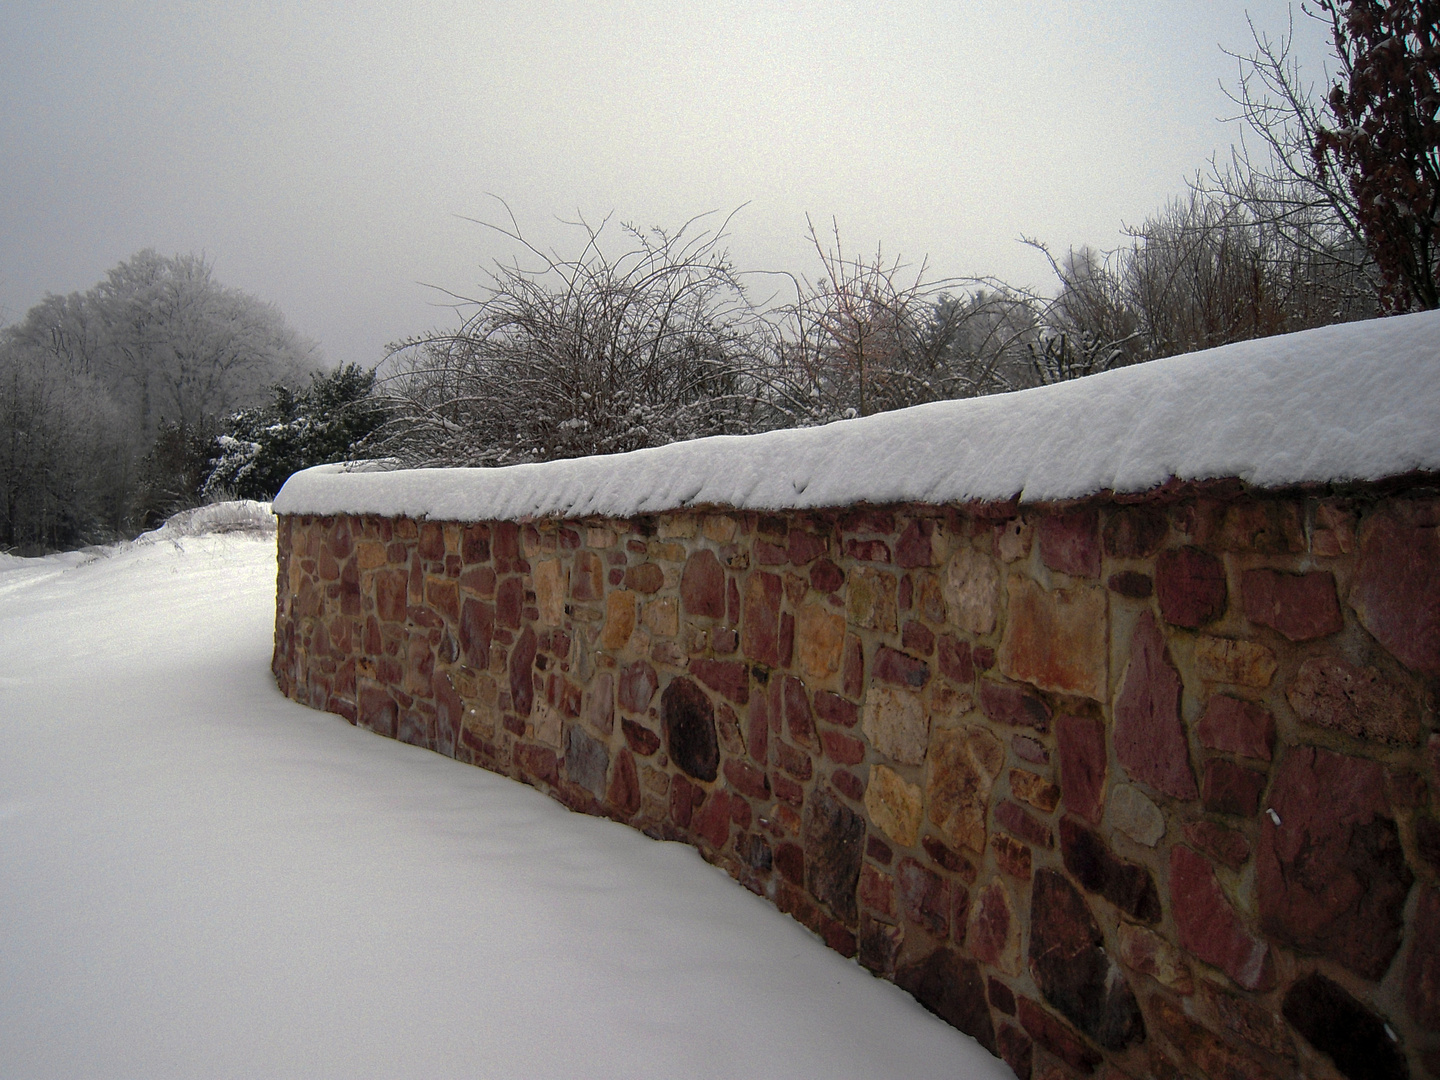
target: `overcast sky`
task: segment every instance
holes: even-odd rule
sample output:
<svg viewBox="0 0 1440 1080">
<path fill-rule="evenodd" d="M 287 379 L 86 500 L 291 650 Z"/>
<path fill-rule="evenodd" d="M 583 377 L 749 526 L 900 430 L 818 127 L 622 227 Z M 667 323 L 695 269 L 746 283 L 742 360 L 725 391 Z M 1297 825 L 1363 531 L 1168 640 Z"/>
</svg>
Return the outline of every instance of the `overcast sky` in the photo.
<svg viewBox="0 0 1440 1080">
<path fill-rule="evenodd" d="M 1023 233 L 1056 248 L 1116 245 L 1122 224 L 1141 222 L 1237 136 L 1220 85 L 1234 86 L 1237 65 L 1221 51 L 1250 48 L 1246 11 L 1259 29 L 1282 34 L 1289 23 L 1286 0 L 951 0 L 947 3 L 771 2 L 502 2 L 106 4 L 0 0 L 0 322 L 17 319 L 46 293 L 85 289 L 138 249 L 205 253 L 220 280 L 274 302 L 332 361 L 378 362 L 388 342 L 455 319 L 425 283 L 472 294 L 486 264 L 509 251 L 501 238 L 463 218 L 500 219 L 499 195 L 542 244 L 565 244 L 558 217 L 674 226 L 701 211 L 736 209 L 729 246 L 741 268 L 809 271 L 804 218 L 837 219 L 848 248 L 928 259 L 935 276 L 992 275 L 1025 285 L 1050 287 L 1045 260 L 1018 242 Z M 1317 82 L 1327 57 L 1325 33 L 1296 9 L 1297 53 Z"/>
</svg>

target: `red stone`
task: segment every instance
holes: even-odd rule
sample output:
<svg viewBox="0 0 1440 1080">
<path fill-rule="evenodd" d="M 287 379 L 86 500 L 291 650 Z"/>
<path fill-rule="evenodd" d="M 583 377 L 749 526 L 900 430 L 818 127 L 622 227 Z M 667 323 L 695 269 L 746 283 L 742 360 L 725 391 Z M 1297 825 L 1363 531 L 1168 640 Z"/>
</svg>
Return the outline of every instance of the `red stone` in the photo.
<svg viewBox="0 0 1440 1080">
<path fill-rule="evenodd" d="M 620 674 L 618 686 L 618 701 L 620 708 L 633 714 L 642 714 L 646 712 L 659 684 L 658 675 L 650 664 L 643 660 L 637 660 L 623 669 Z"/>
<path fill-rule="evenodd" d="M 746 727 L 746 748 L 751 759 L 762 767 L 768 763 L 768 750 L 769 728 L 767 703 L 765 694 L 757 694 L 751 704 Z"/>
<path fill-rule="evenodd" d="M 781 773 L 771 773 L 771 779 L 772 791 L 777 799 L 796 807 L 802 806 L 804 799 L 804 790 L 800 783 Z"/>
<path fill-rule="evenodd" d="M 1047 516 L 1040 521 L 1037 530 L 1041 559 L 1049 569 L 1074 576 L 1098 578 L 1100 572 L 1101 554 L 1098 527 L 1098 510 L 1088 509 Z"/>
<path fill-rule="evenodd" d="M 1318 972 L 1313 972 L 1293 984 L 1285 996 L 1281 1009 L 1287 1021 L 1316 1048 L 1330 1057 L 1343 1076 L 1368 1080 L 1408 1080 L 1410 1074 L 1403 1050 L 1383 1019 L 1364 1005 L 1337 983 Z"/>
<path fill-rule="evenodd" d="M 1120 595 L 1133 599 L 1145 599 L 1151 596 L 1153 591 L 1153 581 L 1148 575 L 1134 571 L 1121 571 L 1110 576 L 1107 581 L 1107 588 Z"/>
<path fill-rule="evenodd" d="M 735 578 L 731 577 L 727 580 L 726 589 L 726 621 L 733 626 L 738 624 L 741 614 L 741 602 L 737 583 Z"/>
<path fill-rule="evenodd" d="M 1011 745 L 1013 750 L 1018 757 L 1025 761 L 1037 764 L 1046 764 L 1049 760 L 1049 752 L 1040 742 L 1028 736 L 1017 734 L 1012 736 Z"/>
<path fill-rule="evenodd" d="M 1205 858 L 1184 845 L 1176 845 L 1171 851 L 1169 863 L 1169 886 L 1172 913 L 1181 947 L 1203 961 L 1221 969 L 1243 988 L 1251 991 L 1268 989 L 1273 985 L 1274 973 L 1265 941 L 1249 933 L 1222 890 L 1211 865 Z"/>
<path fill-rule="evenodd" d="M 713 707 L 709 698 L 695 682 L 683 676 L 672 679 L 661 695 L 661 718 L 667 752 L 673 764 L 695 779 L 707 782 L 714 781 L 718 773 L 719 754 Z"/>
<path fill-rule="evenodd" d="M 903 568 L 916 568 L 932 566 L 934 561 L 932 539 L 934 528 L 934 522 L 930 520 L 912 520 L 897 539 L 895 555 L 897 564 Z"/>
<path fill-rule="evenodd" d="M 799 745 L 812 749 L 818 749 L 810 703 L 802 680 L 792 676 L 784 676 L 782 690 L 787 730 L 792 740 Z"/>
<path fill-rule="evenodd" d="M 1018 1080 L 1031 1080 L 1033 1064 L 1033 1045 L 1031 1039 L 1019 1029 L 1009 1024 L 1001 1024 L 997 1032 L 997 1053 L 1011 1068 Z M 994 989 L 997 984 L 993 977 L 990 981 L 991 1001 L 994 1005 Z M 1011 1015 L 1015 1014 L 1013 994 L 1010 999 L 1011 1008 L 1007 1011 Z"/>
<path fill-rule="evenodd" d="M 977 963 L 946 947 L 941 947 L 928 955 L 924 960 L 901 967 L 895 974 L 895 983 L 910 993 L 926 1008 L 954 1027 L 971 1036 L 993 1054 L 996 1050 L 994 1030 L 985 993 L 985 986 Z"/>
<path fill-rule="evenodd" d="M 827 730 L 821 733 L 821 740 L 825 756 L 837 764 L 850 765 L 862 763 L 866 752 L 865 744 L 860 740 L 841 733 Z"/>
<path fill-rule="evenodd" d="M 787 540 L 787 549 L 788 561 L 797 566 L 801 566 L 824 554 L 828 546 L 824 538 L 797 528 L 790 531 Z"/>
<path fill-rule="evenodd" d="M 886 866 L 890 865 L 893 855 L 891 848 L 885 842 L 875 835 L 867 836 L 866 849 L 867 856 Z"/>
<path fill-rule="evenodd" d="M 925 656 L 931 655 L 935 647 L 935 635 L 929 628 L 919 621 L 911 620 L 906 622 L 902 630 L 902 647 Z"/>
<path fill-rule="evenodd" d="M 1211 858 L 1233 869 L 1239 869 L 1250 856 L 1250 844 L 1242 833 L 1212 822 L 1202 820 L 1184 825 L 1185 834 L 1190 843 Z"/>
<path fill-rule="evenodd" d="M 978 893 L 974 920 L 966 939 L 967 948 L 972 955 L 984 964 L 994 967 L 1001 964 L 1011 937 L 1011 930 L 1014 917 L 1005 888 L 998 882 L 993 882 Z"/>
<path fill-rule="evenodd" d="M 1371 517 L 1362 528 L 1358 558 L 1349 600 L 1366 629 L 1391 653 L 1414 672 L 1430 676 L 1440 675 L 1440 529 L 1408 524 L 1391 511 L 1383 511 Z"/>
<path fill-rule="evenodd" d="M 1275 736 L 1275 724 L 1272 714 L 1260 705 L 1217 693 L 1209 699 L 1204 713 L 1197 725 L 1197 732 L 1203 747 L 1265 761 L 1271 760 Z"/>
<path fill-rule="evenodd" d="M 641 795 L 635 759 L 629 750 L 621 750 L 616 759 L 605 798 L 606 802 L 610 808 L 624 818 L 629 818 L 639 811 L 641 803 Z"/>
<path fill-rule="evenodd" d="M 441 525 L 437 522 L 421 522 L 418 546 L 417 550 L 420 558 L 427 560 L 434 560 L 443 559 L 445 552 L 443 532 Z"/>
<path fill-rule="evenodd" d="M 1111 513 L 1103 529 L 1104 552 L 1115 558 L 1146 558 L 1154 554 L 1164 542 L 1169 532 L 1169 524 L 1163 509 L 1138 506 L 1122 508 Z"/>
<path fill-rule="evenodd" d="M 785 611 L 780 618 L 780 628 L 777 649 L 779 666 L 787 668 L 791 666 L 793 652 L 795 623 L 793 614 Z"/>
<path fill-rule="evenodd" d="M 660 736 L 655 732 L 627 718 L 621 718 L 622 732 L 630 749 L 642 757 L 649 757 L 657 751 L 660 745 Z"/>
<path fill-rule="evenodd" d="M 509 683 L 515 712 L 522 716 L 530 716 L 534 695 L 534 687 L 531 674 L 537 651 L 537 641 L 533 630 L 528 625 L 512 649 L 509 664 Z"/>
<path fill-rule="evenodd" d="M 509 577 L 499 581 L 496 598 L 496 612 L 497 620 L 500 625 L 514 629 L 520 629 L 524 595 L 523 581 L 518 577 Z"/>
<path fill-rule="evenodd" d="M 745 592 L 741 622 L 741 645 L 745 655 L 750 659 L 772 667 L 780 666 L 779 614 L 783 593 L 783 585 L 780 576 L 757 571 L 752 573 Z"/>
<path fill-rule="evenodd" d="M 1034 846 L 1039 846 L 1048 848 L 1053 846 L 1052 831 L 1017 804 L 1008 800 L 1001 800 L 995 807 L 995 818 L 998 823 L 1017 837 Z"/>
<path fill-rule="evenodd" d="M 849 634 L 845 640 L 842 684 L 843 694 L 852 699 L 857 699 L 862 695 L 864 688 L 863 681 L 864 673 L 863 648 L 859 638 Z"/>
<path fill-rule="evenodd" d="M 794 885 L 801 886 L 804 880 L 804 858 L 802 850 L 798 845 L 790 842 L 780 843 L 774 850 L 773 857 L 774 865 L 784 879 Z"/>
<path fill-rule="evenodd" d="M 1056 723 L 1062 800 L 1068 810 L 1096 825 L 1100 824 L 1107 766 L 1104 724 L 1098 720 L 1061 714 Z"/>
<path fill-rule="evenodd" d="M 854 727 L 859 718 L 859 710 L 857 705 L 828 691 L 817 691 L 814 700 L 814 712 L 823 720 L 829 723 L 845 727 Z"/>
<path fill-rule="evenodd" d="M 1242 574 L 1242 593 L 1245 616 L 1252 624 L 1271 627 L 1293 641 L 1307 641 L 1335 633 L 1343 628 L 1333 575 L 1326 571 L 1315 571 L 1304 574 L 1288 574 L 1269 569 L 1251 569 Z"/>
<path fill-rule="evenodd" d="M 836 564 L 827 558 L 821 558 L 811 570 L 810 579 L 811 587 L 822 593 L 833 593 L 837 591 L 843 586 L 845 579 L 845 574 Z"/>
<path fill-rule="evenodd" d="M 713 848 L 721 848 L 728 842 L 731 823 L 731 813 L 730 798 L 726 792 L 714 792 L 692 819 L 692 827 L 696 834 Z"/>
<path fill-rule="evenodd" d="M 375 687 L 365 687 L 360 690 L 357 721 L 359 726 L 388 737 L 394 737 L 397 723 L 398 709 L 394 699 L 383 689 Z"/>
<path fill-rule="evenodd" d="M 704 684 L 736 704 L 745 705 L 749 699 L 749 672 L 745 664 L 735 661 L 719 661 L 704 659 L 697 659 L 690 662 L 689 671 Z"/>
<path fill-rule="evenodd" d="M 671 820 L 677 827 L 686 828 L 690 826 L 695 808 L 704 798 L 704 790 L 690 783 L 685 777 L 677 775 L 672 777 L 669 794 L 670 798 L 669 812 Z"/>
<path fill-rule="evenodd" d="M 991 840 L 991 845 L 995 852 L 997 864 L 1002 872 L 1021 880 L 1030 880 L 1032 868 L 1032 853 L 1030 848 L 1006 835 L 996 833 Z"/>
<path fill-rule="evenodd" d="M 954 851 L 935 836 L 922 837 L 922 846 L 931 859 L 943 868 L 962 877 L 968 883 L 973 883 L 978 875 L 975 867 L 962 855 Z"/>
<path fill-rule="evenodd" d="M 664 574 L 660 567 L 653 563 L 643 563 L 627 569 L 624 576 L 624 583 L 626 588 L 647 595 L 653 594 L 664 586 Z"/>
<path fill-rule="evenodd" d="M 844 556 L 853 560 L 882 563 L 890 563 L 892 559 L 889 547 L 884 541 L 872 540 L 845 539 L 843 546 Z"/>
<path fill-rule="evenodd" d="M 903 936 L 902 930 L 898 927 L 889 925 L 862 914 L 858 939 L 858 960 L 862 966 L 881 976 L 893 975 Z"/>
<path fill-rule="evenodd" d="M 1042 700 L 1014 685 L 981 679 L 979 693 L 981 708 L 987 718 L 993 722 L 1032 728 L 1041 733 L 1048 731 L 1050 711 Z"/>
<path fill-rule="evenodd" d="M 1412 938 L 1406 960 L 1405 997 L 1408 1011 L 1416 1024 L 1430 1031 L 1440 1031 L 1440 892 L 1433 887 L 1422 890 L 1412 925 Z"/>
<path fill-rule="evenodd" d="M 1030 1037 L 1051 1053 L 1085 1075 L 1091 1075 L 1103 1059 L 1081 1036 L 1042 1007 L 1023 995 L 1017 995 L 1017 1011 L 1019 1020 Z"/>
<path fill-rule="evenodd" d="M 1218 558 L 1198 549 L 1187 547 L 1164 551 L 1156 561 L 1155 587 L 1162 615 L 1172 625 L 1196 628 L 1224 614 L 1227 594 L 1224 566 Z"/>
<path fill-rule="evenodd" d="M 555 751 L 547 747 L 517 742 L 514 747 L 513 758 L 516 767 L 525 775 L 553 786 L 558 785 L 558 759 Z"/>
<path fill-rule="evenodd" d="M 490 528 L 483 524 L 472 524 L 465 527 L 461 541 L 461 554 L 465 563 L 470 564 L 487 562 L 490 557 Z"/>
<path fill-rule="evenodd" d="M 376 602 L 376 613 L 379 619 L 386 622 L 404 622 L 406 615 L 408 588 L 408 576 L 404 570 L 378 571 L 375 576 Z"/>
<path fill-rule="evenodd" d="M 828 908 L 833 915 L 847 925 L 855 925 L 858 915 L 856 894 L 866 832 L 865 819 L 823 790 L 817 790 L 805 806 L 802 841 L 806 858 L 806 889 L 814 899 Z"/>
<path fill-rule="evenodd" d="M 885 682 L 915 688 L 921 688 L 928 682 L 930 675 L 928 663 L 883 645 L 877 651 L 872 669 L 872 677 Z"/>
<path fill-rule="evenodd" d="M 831 776 L 831 781 L 836 790 L 852 801 L 859 802 L 863 800 L 865 785 L 857 776 L 845 769 L 836 769 Z"/>
<path fill-rule="evenodd" d="M 1132 778 L 1147 784 L 1162 793 L 1180 799 L 1193 799 L 1198 794 L 1189 761 L 1188 747 L 1179 713 L 1181 686 L 1180 677 L 1166 657 L 1164 636 L 1150 612 L 1140 614 L 1131 643 L 1131 658 L 1124 685 L 1115 705 L 1114 744 L 1116 757 Z"/>
<path fill-rule="evenodd" d="M 896 918 L 894 879 L 867 864 L 862 867 L 859 883 L 859 902 L 863 908 L 891 919 Z"/>
<path fill-rule="evenodd" d="M 938 641 L 938 665 L 942 674 L 958 683 L 969 684 L 974 680 L 975 669 L 972 657 L 972 647 L 968 641 L 960 640 L 949 634 L 942 634 Z"/>
<path fill-rule="evenodd" d="M 1016 1012 L 1016 1002 L 1014 993 L 1006 984 L 992 976 L 987 979 L 987 995 L 992 1006 L 1006 1015 L 1014 1016 Z"/>
<path fill-rule="evenodd" d="M 1280 823 L 1263 814 L 1256 863 L 1256 890 L 1262 927 L 1271 937 L 1300 949 L 1328 956 L 1366 979 L 1378 982 L 1401 944 L 1404 905 L 1413 877 L 1402 852 L 1397 829 L 1386 800 L 1383 767 L 1375 762 L 1302 745 L 1287 751 L 1281 762 L 1268 801 Z"/>
<path fill-rule="evenodd" d="M 486 567 L 478 567 L 464 572 L 460 577 L 459 583 L 462 588 L 486 598 L 493 598 L 495 594 L 496 578 L 493 569 Z"/>
<path fill-rule="evenodd" d="M 1069 817 L 1063 817 L 1060 823 L 1060 834 L 1062 857 L 1065 868 L 1083 888 L 1108 900 L 1122 911 L 1145 923 L 1156 924 L 1161 918 L 1160 899 L 1152 876 L 1144 866 L 1129 862 L 1114 855 L 1097 834 Z"/>
<path fill-rule="evenodd" d="M 802 781 L 809 780 L 813 773 L 813 763 L 808 754 L 785 743 L 778 741 L 772 744 L 772 750 L 777 765 L 796 779 Z"/>
<path fill-rule="evenodd" d="M 736 789 L 746 795 L 761 801 L 769 798 L 770 790 L 768 779 L 764 771 L 746 762 L 732 759 L 725 762 L 724 771 L 727 781 Z"/>
<path fill-rule="evenodd" d="M 1202 802 L 1205 811 L 1250 819 L 1256 814 L 1267 779 L 1266 774 L 1223 759 L 1213 759 L 1205 763 L 1202 791 Z"/>
</svg>

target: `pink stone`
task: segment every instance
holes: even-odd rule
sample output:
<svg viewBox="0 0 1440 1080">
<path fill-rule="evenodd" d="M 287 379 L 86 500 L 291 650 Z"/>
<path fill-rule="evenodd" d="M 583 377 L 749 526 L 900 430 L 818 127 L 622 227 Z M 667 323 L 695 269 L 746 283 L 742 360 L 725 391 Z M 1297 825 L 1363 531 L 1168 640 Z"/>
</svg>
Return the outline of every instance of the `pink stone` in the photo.
<svg viewBox="0 0 1440 1080">
<path fill-rule="evenodd" d="M 1011 746 L 1016 755 L 1025 761 L 1037 764 L 1044 764 L 1049 762 L 1049 753 L 1043 744 L 1028 736 L 1017 734 L 1011 738 Z"/>
<path fill-rule="evenodd" d="M 1248 932 L 1223 892 L 1209 862 L 1185 845 L 1176 845 L 1171 852 L 1169 867 L 1171 907 L 1180 945 L 1199 959 L 1221 969 L 1246 990 L 1264 990 L 1273 985 L 1273 972 L 1267 944 Z"/>
<path fill-rule="evenodd" d="M 1089 509 L 1045 517 L 1040 521 L 1037 529 L 1041 559 L 1049 569 L 1075 576 L 1099 578 L 1101 557 L 1097 510 Z"/>
<path fill-rule="evenodd" d="M 901 907 L 906 918 L 942 938 L 948 935 L 949 927 L 950 903 L 949 883 L 942 877 L 925 868 L 912 858 L 901 858 L 896 871 L 896 880 L 899 887 Z"/>
<path fill-rule="evenodd" d="M 523 580 L 518 577 L 508 577 L 500 581 L 497 589 L 496 604 L 497 621 L 500 625 L 513 629 L 520 629 L 524 594 Z"/>
<path fill-rule="evenodd" d="M 659 684 L 659 679 L 653 667 L 645 660 L 639 660 L 627 666 L 620 674 L 618 691 L 618 700 L 621 708 L 633 714 L 644 714 Z"/>
<path fill-rule="evenodd" d="M 1162 552 L 1156 562 L 1155 588 L 1163 618 L 1170 624 L 1190 628 L 1197 628 L 1223 614 L 1227 595 L 1224 565 L 1216 557 L 1196 548 L 1187 547 Z"/>
<path fill-rule="evenodd" d="M 1181 685 L 1179 675 L 1166 659 L 1164 635 L 1149 611 L 1141 613 L 1131 644 L 1131 661 L 1115 709 L 1114 743 L 1117 759 L 1131 777 L 1177 799 L 1193 799 L 1198 794 L 1189 762 L 1188 748 L 1179 713 Z"/>
<path fill-rule="evenodd" d="M 691 824 L 696 834 L 713 848 L 722 848 L 728 840 L 731 823 L 731 812 L 730 797 L 727 792 L 720 791 L 713 794 L 705 803 L 698 814 L 693 816 Z"/>
<path fill-rule="evenodd" d="M 1271 760 L 1275 736 L 1274 718 L 1268 710 L 1257 704 L 1217 693 L 1211 697 L 1197 726 L 1197 732 L 1203 747 L 1265 761 Z"/>
<path fill-rule="evenodd" d="M 705 684 L 739 706 L 749 701 L 749 674 L 747 666 L 737 661 L 721 661 L 705 659 L 697 659 L 690 662 L 689 672 Z"/>
<path fill-rule="evenodd" d="M 929 657 L 934 651 L 936 638 L 933 632 L 923 623 L 916 620 L 910 620 L 905 623 L 902 629 L 902 648 Z"/>
<path fill-rule="evenodd" d="M 1242 593 L 1245 616 L 1253 624 L 1271 627 L 1293 641 L 1307 641 L 1338 632 L 1343 626 L 1333 576 L 1327 571 L 1316 571 L 1304 574 L 1288 574 L 1269 569 L 1246 570 L 1242 577 Z"/>
<path fill-rule="evenodd" d="M 1017 804 L 1008 800 L 1001 800 L 996 806 L 994 812 L 997 823 L 1019 838 L 1034 846 L 1039 846 L 1048 848 L 1053 846 L 1053 840 L 1050 828 L 1039 821 Z"/>
<path fill-rule="evenodd" d="M 1407 525 L 1389 511 L 1374 515 L 1363 527 L 1354 582 L 1348 599 L 1365 628 L 1391 653 L 1414 672 L 1431 676 L 1440 675 L 1440 528 Z"/>
<path fill-rule="evenodd" d="M 1096 719 L 1062 715 L 1056 721 L 1062 796 L 1062 800 L 1068 810 L 1096 825 L 1100 824 L 1107 767 L 1104 725 Z"/>
<path fill-rule="evenodd" d="M 694 553 L 688 558 L 681 576 L 680 595 L 683 610 L 687 615 L 720 619 L 724 617 L 725 573 L 714 553 L 706 548 Z"/>
<path fill-rule="evenodd" d="M 854 774 L 844 769 L 836 769 L 831 776 L 831 781 L 835 788 L 849 799 L 856 802 L 862 801 L 865 793 L 865 784 Z"/>
</svg>

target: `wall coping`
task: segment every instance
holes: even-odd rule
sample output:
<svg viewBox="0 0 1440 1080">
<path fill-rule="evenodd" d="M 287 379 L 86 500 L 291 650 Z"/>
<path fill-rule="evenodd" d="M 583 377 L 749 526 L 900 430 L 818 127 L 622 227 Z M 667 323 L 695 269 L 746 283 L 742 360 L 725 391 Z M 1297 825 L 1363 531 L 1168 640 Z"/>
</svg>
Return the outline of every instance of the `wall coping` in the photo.
<svg viewBox="0 0 1440 1080">
<path fill-rule="evenodd" d="M 939 402 L 819 427 L 700 439 L 627 453 L 488 469 L 385 470 L 383 466 L 320 466 L 293 475 L 273 502 L 276 514 L 369 514 L 458 521 L 520 521 L 538 518 L 628 517 L 704 506 L 749 510 L 804 510 L 856 505 L 1066 501 L 1102 493 L 1137 494 L 1169 484 L 1232 478 L 1257 488 L 1369 481 L 1440 468 L 1440 312 L 1424 312 L 1232 344 L 1049 386 L 989 397 Z"/>
</svg>

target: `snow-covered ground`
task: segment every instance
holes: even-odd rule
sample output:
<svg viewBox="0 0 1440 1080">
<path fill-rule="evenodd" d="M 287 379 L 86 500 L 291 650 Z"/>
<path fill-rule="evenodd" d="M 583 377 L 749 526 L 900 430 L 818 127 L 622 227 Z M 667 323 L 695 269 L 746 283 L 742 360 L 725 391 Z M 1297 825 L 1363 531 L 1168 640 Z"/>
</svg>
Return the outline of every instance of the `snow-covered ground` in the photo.
<svg viewBox="0 0 1440 1080">
<path fill-rule="evenodd" d="M 0 560 L 0 1077 L 758 1077 L 1011 1077 L 1010 1070 L 899 991 L 828 950 L 808 933 L 680 845 L 654 842 L 623 826 L 570 813 L 528 787 L 364 731 L 281 698 L 268 674 L 275 574 L 273 539 L 234 533 L 195 537 L 173 532 L 157 542 L 125 546 L 104 555 Z"/>
</svg>

